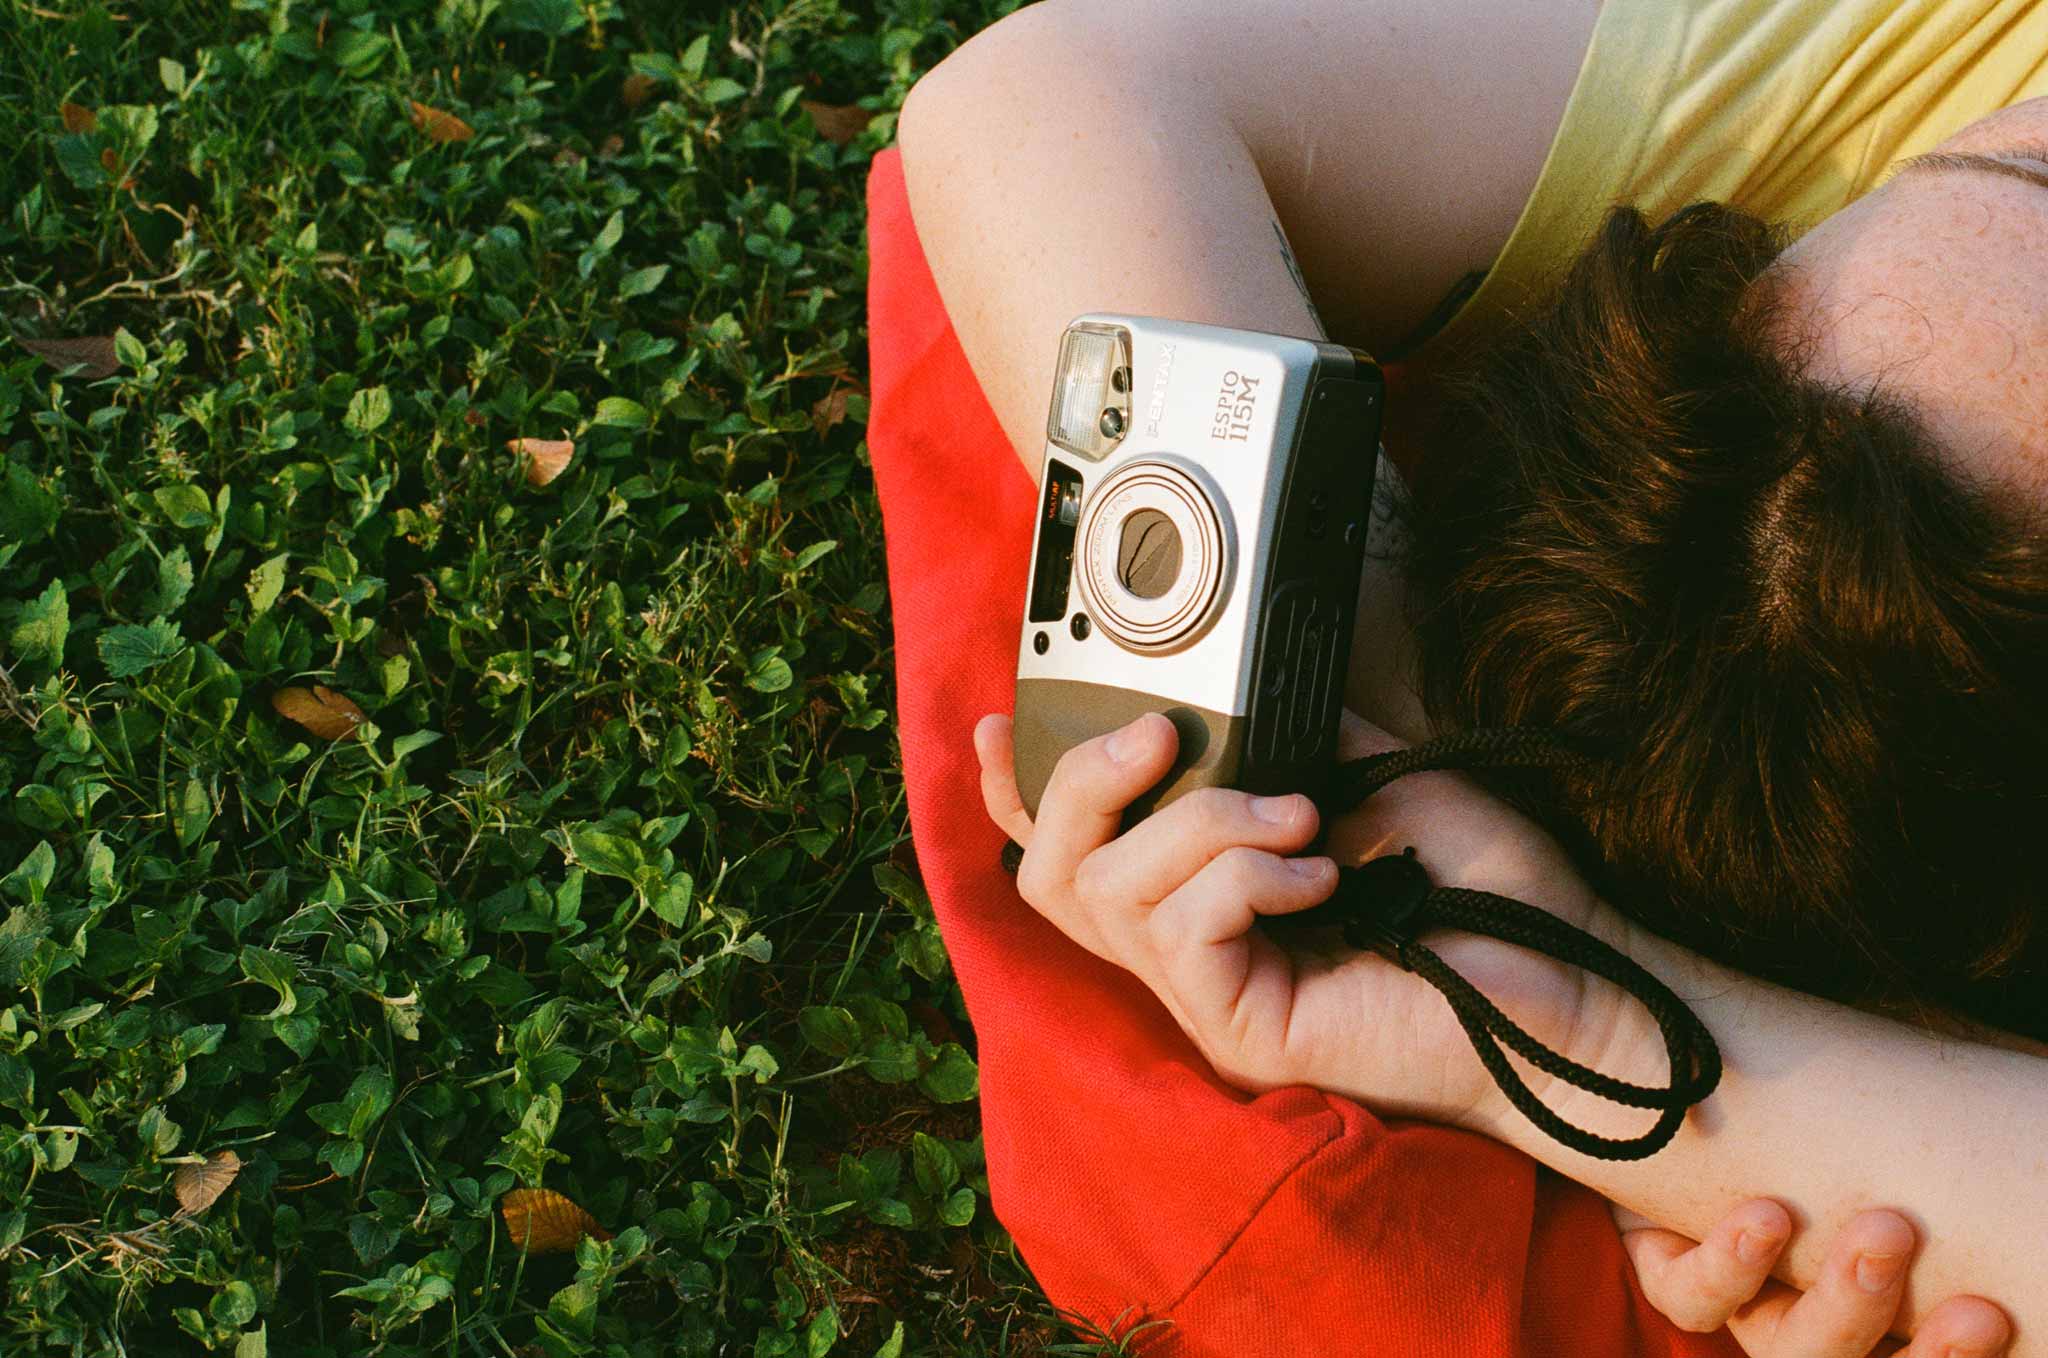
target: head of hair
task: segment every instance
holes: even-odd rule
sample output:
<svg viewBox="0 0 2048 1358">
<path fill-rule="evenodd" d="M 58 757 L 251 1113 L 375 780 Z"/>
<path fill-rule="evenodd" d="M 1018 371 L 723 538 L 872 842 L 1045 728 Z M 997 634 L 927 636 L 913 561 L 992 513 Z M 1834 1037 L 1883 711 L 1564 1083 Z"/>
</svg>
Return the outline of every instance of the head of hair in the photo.
<svg viewBox="0 0 2048 1358">
<path fill-rule="evenodd" d="M 1528 724 L 1555 729 L 1601 758 L 1602 773 L 1551 788 L 1532 810 L 1580 854 L 1606 898 L 1659 931 L 1754 973 L 1855 1003 L 1954 1010 L 1995 1025 L 2048 1037 L 2048 872 L 2032 855 L 2048 820 L 2048 538 L 2034 515 L 1958 478 L 1925 435 L 1907 393 L 1834 387 L 1808 379 L 1771 270 L 1788 233 L 1723 205 L 1699 203 L 1654 226 L 1630 208 L 1613 211 L 1551 299 L 1445 381 L 1426 468 L 1409 491 L 1407 569 L 1423 699 L 1439 730 Z"/>
</svg>

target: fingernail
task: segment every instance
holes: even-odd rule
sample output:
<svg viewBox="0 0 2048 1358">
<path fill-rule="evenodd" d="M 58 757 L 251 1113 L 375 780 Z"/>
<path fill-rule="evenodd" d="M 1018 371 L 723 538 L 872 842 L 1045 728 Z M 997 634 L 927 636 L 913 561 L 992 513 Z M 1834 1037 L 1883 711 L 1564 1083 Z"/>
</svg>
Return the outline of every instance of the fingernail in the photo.
<svg viewBox="0 0 2048 1358">
<path fill-rule="evenodd" d="M 1252 815 L 1259 820 L 1272 824 L 1283 825 L 1292 822 L 1295 814 L 1295 799 L 1291 796 L 1253 798 L 1249 804 Z"/>
<path fill-rule="evenodd" d="M 1860 1256 L 1855 1265 L 1855 1274 L 1858 1285 L 1868 1293 L 1880 1293 L 1889 1289 L 1900 1278 L 1907 1255 L 1895 1253 L 1889 1254 L 1867 1253 Z"/>
<path fill-rule="evenodd" d="M 1120 764 L 1129 762 L 1131 758 L 1142 752 L 1143 738 L 1140 732 L 1144 717 L 1112 734 L 1105 743 L 1105 750 L 1113 762 Z"/>
<path fill-rule="evenodd" d="M 1320 877 L 1331 860 L 1321 857 L 1286 859 L 1291 870 L 1301 877 L 1311 879 Z"/>
<path fill-rule="evenodd" d="M 1783 1242 L 1783 1237 L 1766 1232 L 1746 1230 L 1739 1234 L 1736 1244 L 1736 1252 L 1743 1263 L 1753 1265 L 1760 1264 L 1768 1260 Z"/>
</svg>

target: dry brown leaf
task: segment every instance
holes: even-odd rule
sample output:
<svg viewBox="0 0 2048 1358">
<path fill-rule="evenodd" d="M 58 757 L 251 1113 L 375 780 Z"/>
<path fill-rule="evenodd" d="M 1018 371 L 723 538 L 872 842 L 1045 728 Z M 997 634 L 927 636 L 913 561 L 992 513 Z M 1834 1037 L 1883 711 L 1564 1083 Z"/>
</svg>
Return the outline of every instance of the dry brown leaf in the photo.
<svg viewBox="0 0 2048 1358">
<path fill-rule="evenodd" d="M 354 734 L 365 720 L 365 715 L 353 701 L 329 688 L 315 685 L 312 689 L 289 687 L 278 690 L 273 696 L 273 707 L 280 714 L 301 725 L 318 738 L 334 740 Z"/>
<path fill-rule="evenodd" d="M 410 101 L 412 123 L 429 139 L 438 144 L 471 140 L 474 135 L 473 129 L 465 122 L 455 115 L 416 101 Z"/>
<path fill-rule="evenodd" d="M 798 105 L 809 115 L 819 134 L 836 145 L 845 146 L 864 130 L 875 115 L 873 111 L 854 105 L 833 106 L 810 100 L 801 100 Z"/>
<path fill-rule="evenodd" d="M 620 134 L 614 133 L 604 138 L 598 147 L 597 154 L 600 159 L 614 159 L 622 153 L 624 146 L 624 139 Z"/>
<path fill-rule="evenodd" d="M 97 379 L 112 375 L 120 366 L 112 335 L 50 339 L 22 339 L 18 341 L 23 347 L 57 368 L 63 369 L 75 364 L 84 364 L 84 376 Z"/>
<path fill-rule="evenodd" d="M 59 112 L 65 131 L 73 134 L 93 132 L 97 128 L 97 116 L 94 110 L 69 101 L 60 104 Z"/>
<path fill-rule="evenodd" d="M 649 99 L 660 83 L 652 77 L 642 73 L 634 72 L 626 76 L 622 82 L 620 91 L 621 99 L 628 110 L 637 110 Z"/>
<path fill-rule="evenodd" d="M 508 440 L 507 448 L 526 457 L 526 478 L 536 487 L 548 485 L 564 471 L 573 457 L 575 445 L 570 439 L 551 440 L 523 437 Z"/>
<path fill-rule="evenodd" d="M 547 1189 L 516 1189 L 506 1193 L 500 1200 L 500 1211 L 513 1241 L 526 1254 L 558 1253 L 572 1250 L 585 1234 L 601 1241 L 612 1238 L 587 1211 L 559 1192 Z"/>
<path fill-rule="evenodd" d="M 846 417 L 849 389 L 843 386 L 836 386 L 832 391 L 812 405 L 810 413 L 815 432 L 821 435 L 843 421 Z"/>
<path fill-rule="evenodd" d="M 173 1176 L 173 1191 L 184 1212 L 191 1214 L 204 1212 L 217 1201 L 237 1177 L 242 1163 L 234 1150 L 220 1150 L 209 1155 L 205 1163 L 180 1165 Z"/>
</svg>

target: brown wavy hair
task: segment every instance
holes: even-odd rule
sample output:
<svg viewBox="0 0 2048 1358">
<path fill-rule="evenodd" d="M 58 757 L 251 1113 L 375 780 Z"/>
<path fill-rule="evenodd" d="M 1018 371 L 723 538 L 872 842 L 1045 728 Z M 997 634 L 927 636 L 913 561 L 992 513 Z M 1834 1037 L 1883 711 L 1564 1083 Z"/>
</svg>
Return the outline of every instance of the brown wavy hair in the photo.
<svg viewBox="0 0 2048 1358">
<path fill-rule="evenodd" d="M 1529 723 L 1557 729 L 1606 759 L 1603 775 L 1549 792 L 1533 810 L 1580 852 L 1606 897 L 1659 931 L 1758 975 L 1859 1004 L 1934 1004 L 2006 1028 L 2048 1038 L 2048 878 L 2029 853 L 2048 826 L 2048 556 L 2038 518 L 1957 482 L 1901 395 L 1828 386 L 1801 376 L 1801 343 L 1787 343 L 1771 265 L 1790 238 L 1784 230 L 1719 204 L 1699 203 L 1654 226 L 1633 209 L 1614 210 L 1552 298 L 1448 382 L 1422 474 L 1410 491 L 1407 565 L 1424 700 L 1438 729 Z"/>
</svg>

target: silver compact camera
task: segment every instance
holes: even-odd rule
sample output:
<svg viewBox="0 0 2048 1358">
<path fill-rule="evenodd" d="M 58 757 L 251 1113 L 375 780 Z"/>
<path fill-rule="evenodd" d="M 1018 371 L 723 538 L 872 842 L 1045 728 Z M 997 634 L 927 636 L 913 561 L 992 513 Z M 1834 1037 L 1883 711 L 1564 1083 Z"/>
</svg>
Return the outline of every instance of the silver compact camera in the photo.
<svg viewBox="0 0 2048 1358">
<path fill-rule="evenodd" d="M 1169 716 L 1180 736 L 1176 764 L 1129 812 L 1139 817 L 1193 788 L 1217 784 L 1257 792 L 1314 792 L 1332 764 L 1372 499 L 1385 387 L 1377 363 L 1362 351 L 1327 342 L 1149 317 L 1092 313 L 1074 319 L 1062 336 L 1046 435 L 1014 716 L 1015 768 L 1022 799 L 1032 815 L 1063 752 L 1153 710 Z"/>
</svg>

